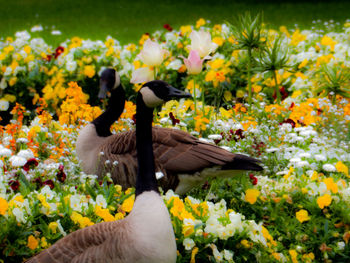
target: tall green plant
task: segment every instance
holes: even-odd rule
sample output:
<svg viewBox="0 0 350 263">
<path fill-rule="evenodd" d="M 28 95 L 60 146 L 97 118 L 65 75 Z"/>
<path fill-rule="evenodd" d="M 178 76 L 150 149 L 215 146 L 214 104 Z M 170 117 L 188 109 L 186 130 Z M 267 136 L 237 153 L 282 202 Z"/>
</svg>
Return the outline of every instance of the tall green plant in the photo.
<svg viewBox="0 0 350 263">
<path fill-rule="evenodd" d="M 248 54 L 247 72 L 248 84 L 248 101 L 251 106 L 252 100 L 251 76 L 252 66 L 252 59 L 253 61 L 252 52 L 256 50 L 263 48 L 265 44 L 265 37 L 262 30 L 262 18 L 259 13 L 254 19 L 249 13 L 245 13 L 245 14 L 238 17 L 237 25 L 230 25 L 233 34 L 237 42 L 236 48 L 238 49 L 247 50 Z"/>
<path fill-rule="evenodd" d="M 326 95 L 330 96 L 332 99 L 332 103 L 335 104 L 336 102 L 336 95 L 340 95 L 347 98 L 350 98 L 350 87 L 349 89 L 350 81 L 350 73 L 348 69 L 343 67 L 339 65 L 329 66 L 331 65 L 322 65 L 321 67 L 315 74 L 317 85 L 316 91 L 318 95 L 324 91 Z"/>
<path fill-rule="evenodd" d="M 262 50 L 259 56 L 259 60 L 257 60 L 257 66 L 254 70 L 261 72 L 268 72 L 275 81 L 275 88 L 277 103 L 280 103 L 281 99 L 281 94 L 279 91 L 279 84 L 277 78 L 277 71 L 281 69 L 289 69 L 293 67 L 288 64 L 289 58 L 289 53 L 287 48 L 282 43 L 282 39 L 279 35 L 272 43 L 268 43 L 266 48 Z"/>
</svg>

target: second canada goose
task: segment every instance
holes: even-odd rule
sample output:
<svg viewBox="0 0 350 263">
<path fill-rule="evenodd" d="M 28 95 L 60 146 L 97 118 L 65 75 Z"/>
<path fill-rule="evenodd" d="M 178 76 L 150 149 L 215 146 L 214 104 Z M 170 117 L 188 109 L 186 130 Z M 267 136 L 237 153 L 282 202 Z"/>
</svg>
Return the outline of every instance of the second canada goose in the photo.
<svg viewBox="0 0 350 263">
<path fill-rule="evenodd" d="M 70 262 L 74 263 L 115 263 L 119 262 L 136 263 L 176 263 L 177 252 L 175 238 L 168 210 L 162 198 L 159 193 L 155 173 L 154 157 L 152 145 L 152 124 L 154 107 L 171 99 L 191 96 L 180 91 L 161 81 L 152 81 L 144 85 L 139 92 L 137 99 L 136 147 L 137 151 L 138 169 L 136 183 L 135 202 L 131 213 L 124 219 L 111 222 L 104 222 L 78 230 L 63 238 L 50 247 L 28 261 L 28 263 L 66 263 Z"/>
<path fill-rule="evenodd" d="M 261 171 L 260 161 L 256 159 L 240 154 L 234 154 L 215 145 L 203 142 L 197 138 L 183 131 L 174 129 L 153 127 L 153 142 L 156 170 L 160 175 L 159 182 L 164 191 L 172 189 L 178 194 L 183 194 L 195 187 L 202 184 L 210 177 L 229 177 L 246 170 Z M 81 161 L 84 172 L 98 175 L 100 178 L 109 171 L 114 182 L 121 185 L 125 188 L 133 186 L 136 180 L 137 168 L 135 131 L 128 131 L 112 135 L 109 128 L 120 116 L 125 106 L 125 92 L 120 83 L 120 77 L 114 69 L 106 69 L 101 76 L 100 98 L 104 98 L 110 92 L 109 104 L 106 111 L 93 121 L 82 129 L 78 137 L 76 148 L 78 157 Z"/>
</svg>

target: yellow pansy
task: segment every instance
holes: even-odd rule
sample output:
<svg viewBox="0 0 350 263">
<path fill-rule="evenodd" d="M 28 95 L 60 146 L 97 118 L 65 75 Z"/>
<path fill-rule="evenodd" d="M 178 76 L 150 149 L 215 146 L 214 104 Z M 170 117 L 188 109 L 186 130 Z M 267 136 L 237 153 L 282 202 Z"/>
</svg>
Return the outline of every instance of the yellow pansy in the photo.
<svg viewBox="0 0 350 263">
<path fill-rule="evenodd" d="M 31 234 L 28 238 L 27 247 L 28 247 L 32 250 L 35 250 L 38 246 L 39 244 L 39 240 L 32 235 Z"/>
<path fill-rule="evenodd" d="M 326 184 L 328 190 L 332 191 L 333 193 L 337 193 L 338 191 L 338 185 L 334 182 L 333 178 L 329 177 L 331 178 L 326 178 L 322 181 Z"/>
<path fill-rule="evenodd" d="M 332 197 L 328 194 L 326 194 L 317 198 L 317 202 L 318 206 L 322 209 L 325 207 L 330 205 L 332 201 Z"/>
<path fill-rule="evenodd" d="M 253 204 L 257 201 L 257 197 L 260 195 L 260 191 L 256 189 L 247 189 L 245 193 L 245 200 L 251 204 Z"/>
<path fill-rule="evenodd" d="M 132 195 L 126 199 L 121 206 L 121 209 L 126 212 L 130 212 L 132 209 L 134 204 L 135 196 L 136 195 Z"/>
<path fill-rule="evenodd" d="M 302 209 L 297 212 L 296 213 L 296 217 L 299 222 L 302 223 L 306 221 L 309 221 L 310 219 L 309 214 L 308 216 L 308 211 L 303 209 Z"/>
<path fill-rule="evenodd" d="M 0 215 L 5 215 L 6 211 L 7 213 L 8 206 L 9 206 L 7 201 L 3 198 L 0 197 Z"/>
<path fill-rule="evenodd" d="M 339 161 L 338 161 L 335 166 L 338 172 L 343 173 L 347 176 L 349 176 L 349 170 L 348 166 L 346 166 L 343 162 Z"/>
<path fill-rule="evenodd" d="M 206 23 L 205 19 L 201 18 L 200 19 L 196 21 L 196 28 L 198 28 L 206 24 Z"/>
<path fill-rule="evenodd" d="M 49 223 L 48 227 L 52 232 L 54 234 L 57 232 L 58 224 L 57 222 L 50 222 L 50 225 Z"/>
<path fill-rule="evenodd" d="M 84 68 L 84 72 L 83 70 L 84 75 L 90 78 L 92 78 L 95 74 L 96 72 L 94 66 L 90 65 L 86 65 Z"/>
<path fill-rule="evenodd" d="M 291 259 L 293 263 L 297 263 L 298 262 L 297 258 L 298 254 L 296 250 L 289 250 L 289 253 L 291 257 Z"/>
</svg>

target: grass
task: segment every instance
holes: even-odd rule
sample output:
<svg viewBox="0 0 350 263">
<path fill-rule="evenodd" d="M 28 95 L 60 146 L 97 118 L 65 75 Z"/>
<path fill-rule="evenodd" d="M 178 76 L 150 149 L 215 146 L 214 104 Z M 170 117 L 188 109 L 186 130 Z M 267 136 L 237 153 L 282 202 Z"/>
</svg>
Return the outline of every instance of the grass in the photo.
<svg viewBox="0 0 350 263">
<path fill-rule="evenodd" d="M 68 38 L 75 36 L 93 39 L 104 39 L 108 35 L 120 40 L 122 44 L 137 41 L 143 33 L 155 31 L 167 23 L 175 28 L 187 24 L 194 24 L 196 20 L 202 17 L 210 20 L 214 23 L 221 23 L 227 21 L 233 22 L 237 15 L 246 11 L 253 13 L 263 12 L 265 21 L 273 27 L 284 25 L 290 27 L 298 24 L 301 28 L 305 27 L 310 28 L 314 20 L 320 19 L 324 21 L 332 20 L 342 23 L 348 18 L 348 11 L 350 7 L 350 2 L 344 1 L 301 1 L 297 0 L 291 1 L 287 0 L 265 1 L 260 0 L 234 1 L 217 0 L 213 1 L 207 0 L 179 0 L 175 1 L 167 0 L 160 1 L 148 0 L 133 1 L 129 0 L 81 0 L 77 1 L 67 0 L 16 0 L 10 1 L 0 0 L 0 37 L 12 36 L 16 32 L 22 30 L 29 30 L 33 25 L 41 24 L 46 29 L 42 32 L 34 34 L 32 36 L 40 35 L 52 45 L 56 45 Z M 61 31 L 62 35 L 54 36 L 49 33 L 54 28 Z"/>
</svg>

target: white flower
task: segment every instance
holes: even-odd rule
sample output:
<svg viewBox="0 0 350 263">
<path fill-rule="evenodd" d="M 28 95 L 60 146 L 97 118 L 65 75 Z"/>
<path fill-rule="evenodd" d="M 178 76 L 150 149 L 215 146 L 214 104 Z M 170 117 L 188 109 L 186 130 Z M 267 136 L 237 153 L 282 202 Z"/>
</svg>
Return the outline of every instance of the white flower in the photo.
<svg viewBox="0 0 350 263">
<path fill-rule="evenodd" d="M 7 111 L 9 107 L 9 103 L 8 101 L 4 99 L 0 99 L 0 111 Z"/>
<path fill-rule="evenodd" d="M 158 66 L 162 63 L 164 59 L 164 55 L 166 52 L 158 43 L 153 41 L 149 39 L 147 39 L 144 44 L 142 50 L 138 56 L 141 59 L 143 63 L 149 66 Z"/>
<path fill-rule="evenodd" d="M 195 246 L 195 242 L 190 238 L 185 238 L 183 241 L 183 246 L 184 246 L 186 250 L 190 250 Z"/>
<path fill-rule="evenodd" d="M 24 217 L 24 214 L 22 210 L 16 207 L 12 210 L 13 216 L 14 214 L 18 223 L 26 223 L 26 221 Z"/>
<path fill-rule="evenodd" d="M 101 206 L 99 207 L 105 208 L 107 207 L 107 203 L 104 197 L 100 194 L 96 197 L 96 205 Z"/>
<path fill-rule="evenodd" d="M 223 256 L 222 253 L 219 252 L 217 248 L 214 244 L 211 244 L 210 247 L 211 247 L 213 251 L 213 255 L 215 259 L 217 262 L 221 262 L 223 260 Z"/>
<path fill-rule="evenodd" d="M 57 226 L 60 232 L 63 236 L 66 236 L 67 234 L 64 230 L 61 224 L 59 219 L 56 221 L 58 225 Z"/>
<path fill-rule="evenodd" d="M 268 148 L 270 149 L 266 149 L 267 154 L 268 153 L 272 153 L 275 152 L 279 150 L 279 148 Z"/>
<path fill-rule="evenodd" d="M 61 31 L 57 30 L 52 30 L 51 33 L 53 35 L 61 35 L 62 34 Z"/>
<path fill-rule="evenodd" d="M 10 157 L 12 155 L 12 151 L 11 150 L 6 148 L 2 146 L 0 148 L 0 156 L 6 157 Z"/>
<path fill-rule="evenodd" d="M 70 198 L 70 207 L 75 211 L 81 212 L 82 211 L 82 207 L 81 196 L 79 195 L 72 195 Z"/>
<path fill-rule="evenodd" d="M 192 31 L 190 35 L 191 43 L 188 47 L 190 51 L 193 50 L 199 51 L 198 52 L 201 58 L 207 56 L 211 53 L 215 51 L 218 46 L 218 45 L 212 42 L 210 33 L 202 30 L 200 31 Z"/>
<path fill-rule="evenodd" d="M 208 138 L 214 140 L 222 140 L 222 136 L 219 134 L 211 134 L 213 135 L 209 135 Z"/>
<path fill-rule="evenodd" d="M 17 156 L 22 157 L 28 160 L 28 159 L 33 158 L 34 158 L 34 154 L 33 153 L 30 149 L 25 149 L 27 150 L 22 150 L 19 152 L 18 152 Z"/>
<path fill-rule="evenodd" d="M 26 165 L 27 160 L 23 157 L 19 156 L 14 156 L 10 157 L 9 161 L 10 161 L 12 166 L 15 167 L 22 167 L 25 163 Z"/>
<path fill-rule="evenodd" d="M 45 185 L 41 190 L 41 194 L 43 194 L 46 198 L 48 200 L 52 200 L 55 196 L 55 192 L 51 190 L 49 186 L 47 185 Z"/>
<path fill-rule="evenodd" d="M 5 89 L 7 87 L 7 83 L 5 78 L 2 78 L 0 82 L 0 89 Z"/>
<path fill-rule="evenodd" d="M 40 25 L 36 25 L 34 26 L 29 30 L 32 32 L 36 32 L 43 31 L 43 27 Z"/>
<path fill-rule="evenodd" d="M 313 157 L 315 157 L 315 160 L 320 161 L 326 161 L 327 159 L 327 157 L 321 154 L 317 154 Z"/>
<path fill-rule="evenodd" d="M 229 250 L 224 249 L 223 253 L 224 255 L 225 260 L 230 261 L 234 260 L 233 259 L 233 252 Z"/>
<path fill-rule="evenodd" d="M 328 172 L 336 172 L 336 167 L 335 169 L 334 165 L 330 164 L 324 164 L 322 167 L 322 169 Z"/>
<path fill-rule="evenodd" d="M 76 70 L 77 66 L 77 62 L 73 60 L 68 60 L 66 63 L 66 67 L 67 71 L 72 72 L 74 72 Z"/>
<path fill-rule="evenodd" d="M 345 243 L 342 241 L 341 241 L 337 243 L 337 246 L 339 250 L 344 250 L 345 246 Z"/>
<path fill-rule="evenodd" d="M 177 70 L 181 67 L 183 63 L 182 62 L 180 59 L 176 59 L 174 60 L 168 64 L 166 68 L 168 69 Z"/>
<path fill-rule="evenodd" d="M 154 71 L 151 69 L 147 67 L 142 67 L 132 72 L 132 77 L 130 81 L 131 83 L 135 84 L 139 83 L 148 82 L 152 80 L 154 80 Z"/>
</svg>

